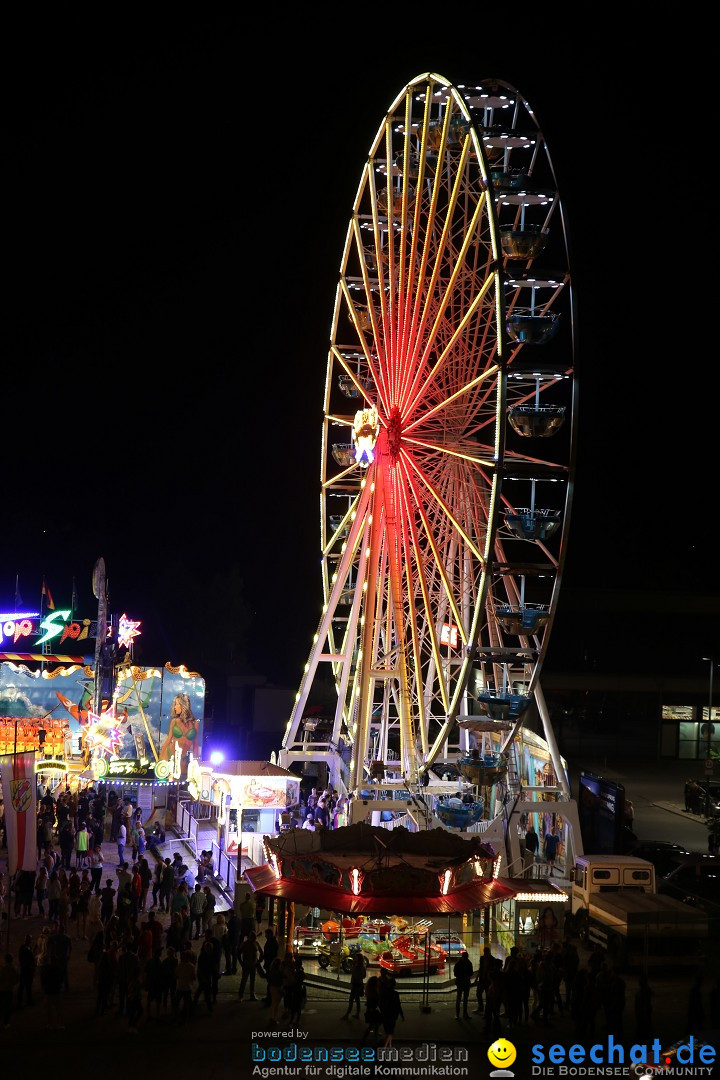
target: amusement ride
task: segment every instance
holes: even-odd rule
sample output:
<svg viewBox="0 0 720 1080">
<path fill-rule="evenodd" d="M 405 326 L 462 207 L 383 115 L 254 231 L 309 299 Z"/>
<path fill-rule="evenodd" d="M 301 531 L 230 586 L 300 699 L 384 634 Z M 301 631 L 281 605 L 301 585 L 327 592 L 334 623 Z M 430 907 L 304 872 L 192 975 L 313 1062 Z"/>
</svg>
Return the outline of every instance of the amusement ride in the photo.
<svg viewBox="0 0 720 1080">
<path fill-rule="evenodd" d="M 549 149 L 532 107 L 517 89 L 495 78 L 467 87 L 428 72 L 408 82 L 388 111 L 367 154 L 343 247 L 327 361 L 321 437 L 320 528 L 323 611 L 278 756 L 278 764 L 309 771 L 324 763 L 329 783 L 350 796 L 351 823 L 384 808 L 411 815 L 416 827 L 490 831 L 552 793 L 573 816 L 566 774 L 539 681 L 559 596 L 570 519 L 576 438 L 575 319 L 566 223 Z M 528 739 L 546 748 L 547 770 L 540 784 L 522 764 Z"/>
</svg>

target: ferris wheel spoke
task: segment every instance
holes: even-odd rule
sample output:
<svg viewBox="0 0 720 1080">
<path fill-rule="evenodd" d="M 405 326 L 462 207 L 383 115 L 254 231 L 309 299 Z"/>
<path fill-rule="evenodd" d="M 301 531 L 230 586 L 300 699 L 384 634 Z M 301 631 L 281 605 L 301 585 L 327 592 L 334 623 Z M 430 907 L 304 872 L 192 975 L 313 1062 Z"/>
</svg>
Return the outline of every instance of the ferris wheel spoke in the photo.
<svg viewBox="0 0 720 1080">
<path fill-rule="evenodd" d="M 440 494 L 420 468 L 418 463 L 410 457 L 407 453 L 403 453 L 403 461 L 407 469 L 408 482 L 412 484 L 414 492 L 416 504 L 419 509 L 422 504 L 419 490 L 412 478 L 412 473 L 418 478 L 435 501 L 435 505 L 443 511 L 448 522 L 458 531 L 467 547 L 481 565 L 484 561 L 482 555 L 466 532 L 462 523 L 454 514 L 449 504 L 445 502 Z"/>
</svg>

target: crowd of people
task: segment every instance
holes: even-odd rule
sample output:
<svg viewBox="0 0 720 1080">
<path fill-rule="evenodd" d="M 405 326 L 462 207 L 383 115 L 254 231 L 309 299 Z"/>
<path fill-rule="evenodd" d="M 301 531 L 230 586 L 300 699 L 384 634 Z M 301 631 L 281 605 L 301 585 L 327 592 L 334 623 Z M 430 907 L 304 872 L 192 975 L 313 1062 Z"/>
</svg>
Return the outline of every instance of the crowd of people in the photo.
<svg viewBox="0 0 720 1080">
<path fill-rule="evenodd" d="M 289 828 L 300 828 L 311 831 L 317 831 L 321 829 L 335 829 L 348 825 L 348 809 L 347 798 L 339 794 L 331 785 L 320 793 L 314 786 L 306 796 L 302 791 L 297 805 L 278 815 L 277 826 L 278 831 L 283 831 Z"/>
<path fill-rule="evenodd" d="M 471 991 L 475 990 L 475 1014 L 483 1019 L 486 1033 L 493 1040 L 505 1034 L 512 1039 L 512 1031 L 531 1022 L 550 1028 L 563 1015 L 571 1019 L 575 1036 L 580 1040 L 593 1040 L 601 1034 L 611 1035 L 618 1044 L 626 1038 L 648 1045 L 657 1035 L 653 1021 L 653 999 L 655 994 L 646 975 L 640 975 L 631 997 L 628 993 L 626 980 L 619 968 L 608 962 L 607 953 L 597 944 L 583 965 L 574 941 L 567 936 L 530 952 L 514 945 L 504 960 L 494 955 L 489 947 L 485 947 L 476 972 L 466 952 L 453 965 L 456 988 L 456 1019 L 469 1019 L 468 1007 Z M 698 976 L 691 987 L 686 1004 L 685 1035 L 702 1030 L 706 1023 L 720 1027 L 720 978 L 708 993 L 709 1015 L 705 1016 L 702 976 Z"/>
<path fill-rule="evenodd" d="M 71 991 L 70 960 L 76 949 L 87 959 L 88 984 L 93 987 L 95 1016 L 110 1013 L 124 1018 L 127 1032 L 136 1032 L 142 1020 L 162 1019 L 177 1026 L 215 1010 L 221 978 L 238 976 L 237 1001 L 263 1002 L 271 1024 L 300 1022 L 307 997 L 303 959 L 289 946 L 283 948 L 272 925 L 265 925 L 264 900 L 247 892 L 228 910 L 218 910 L 206 853 L 202 853 L 197 876 L 189 870 L 180 853 L 172 857 L 147 856 L 141 841 L 142 824 L 132 805 L 112 805 L 91 790 L 79 796 L 43 794 L 39 801 L 36 870 L 19 872 L 9 884 L 0 877 L 0 905 L 5 909 L 10 888 L 10 917 L 28 924 L 15 953 L 8 952 L 0 969 L 0 1029 L 11 1026 L 15 1011 L 41 1005 L 48 1030 L 63 1027 L 63 996 Z M 534 951 L 513 947 L 504 961 L 485 947 L 476 970 L 466 951 L 453 963 L 456 1019 L 470 1019 L 471 997 L 488 1033 L 495 1037 L 524 1024 L 552 1025 L 558 1013 L 571 1017 L 579 1037 L 593 1038 L 601 1028 L 619 1040 L 630 1021 L 625 980 L 597 949 L 584 967 L 568 932 L 559 939 L 554 928 Z M 388 1047 L 405 1012 L 393 976 L 385 969 L 369 975 L 363 955 L 358 952 L 347 984 L 338 982 L 338 990 L 348 997 L 343 1020 L 365 1019 L 362 1041 L 383 1039 Z M 642 1040 L 652 1028 L 653 991 L 646 979 L 641 979 L 631 1004 L 635 1038 Z M 331 790 L 320 794 L 313 788 L 305 805 L 321 827 L 333 827 L 339 802 Z M 710 994 L 711 1009 L 718 1013 L 718 986 Z M 66 841 L 68 825 L 74 830 L 72 846 Z"/>
<path fill-rule="evenodd" d="M 256 1001 L 256 979 L 265 980 L 264 999 L 272 1020 L 299 1019 L 306 996 L 303 961 L 288 947 L 281 956 L 274 928 L 261 929 L 266 900 L 247 893 L 242 901 L 226 910 L 216 910 L 211 851 L 201 852 L 196 873 L 190 870 L 179 852 L 163 859 L 156 850 L 166 837 L 158 822 L 146 842 L 141 813 L 129 802 L 96 792 L 51 791 L 41 784 L 38 791 L 37 869 L 20 870 L 9 883 L 0 874 L 0 906 L 5 907 L 10 892 L 10 918 L 38 923 L 36 933 L 27 932 L 16 956 L 8 953 L 0 972 L 0 1028 L 10 1027 L 13 1012 L 43 1002 L 47 1029 L 62 1029 L 61 995 L 69 990 L 68 964 L 74 948 L 83 950 L 90 968 L 97 1017 L 112 1012 L 127 1019 L 127 1031 L 136 1032 L 141 1018 L 166 1017 L 172 1023 L 185 1024 L 202 1004 L 209 1014 L 215 1008 L 221 976 L 240 975 L 238 1000 Z M 336 799 L 326 800 L 336 812 Z"/>
</svg>

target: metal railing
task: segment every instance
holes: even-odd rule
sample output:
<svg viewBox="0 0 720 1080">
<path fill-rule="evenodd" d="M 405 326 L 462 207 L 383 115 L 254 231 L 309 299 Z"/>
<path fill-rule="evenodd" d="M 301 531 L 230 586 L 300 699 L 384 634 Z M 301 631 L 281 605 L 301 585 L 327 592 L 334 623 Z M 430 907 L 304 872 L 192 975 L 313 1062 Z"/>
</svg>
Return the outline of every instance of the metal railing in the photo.
<svg viewBox="0 0 720 1080">
<path fill-rule="evenodd" d="M 210 848 L 215 869 L 213 875 L 213 880 L 216 885 L 233 900 L 237 878 L 237 860 L 222 850 L 216 840 L 210 839 Z M 196 860 L 200 849 L 199 837 L 200 827 L 200 822 L 190 811 L 190 807 L 194 804 L 180 804 L 176 820 L 177 826 L 185 835 L 170 843 L 184 844 L 190 847 Z M 202 845 L 208 844 L 206 839 Z M 210 820 L 209 817 L 202 820 Z"/>
</svg>

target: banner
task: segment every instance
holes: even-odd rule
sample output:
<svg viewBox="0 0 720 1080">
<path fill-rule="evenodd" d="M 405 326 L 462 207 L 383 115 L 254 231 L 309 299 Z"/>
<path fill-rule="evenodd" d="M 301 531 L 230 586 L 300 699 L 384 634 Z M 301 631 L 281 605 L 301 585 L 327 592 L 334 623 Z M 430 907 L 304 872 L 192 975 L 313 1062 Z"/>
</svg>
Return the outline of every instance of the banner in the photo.
<svg viewBox="0 0 720 1080">
<path fill-rule="evenodd" d="M 8 855 L 8 877 L 12 877 L 17 870 L 35 870 L 37 865 L 37 832 L 35 752 L 4 755 L 0 760 Z"/>
</svg>

